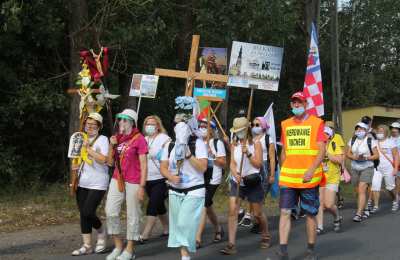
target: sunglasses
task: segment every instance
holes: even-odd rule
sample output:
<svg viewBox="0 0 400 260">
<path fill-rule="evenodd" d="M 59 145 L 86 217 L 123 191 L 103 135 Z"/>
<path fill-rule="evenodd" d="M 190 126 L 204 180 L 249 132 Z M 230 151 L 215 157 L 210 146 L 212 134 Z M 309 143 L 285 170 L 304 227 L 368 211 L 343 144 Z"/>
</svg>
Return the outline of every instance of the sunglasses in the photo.
<svg viewBox="0 0 400 260">
<path fill-rule="evenodd" d="M 253 126 L 251 127 L 259 127 L 262 126 L 258 123 L 253 124 L 255 123 L 250 124 Z"/>
</svg>

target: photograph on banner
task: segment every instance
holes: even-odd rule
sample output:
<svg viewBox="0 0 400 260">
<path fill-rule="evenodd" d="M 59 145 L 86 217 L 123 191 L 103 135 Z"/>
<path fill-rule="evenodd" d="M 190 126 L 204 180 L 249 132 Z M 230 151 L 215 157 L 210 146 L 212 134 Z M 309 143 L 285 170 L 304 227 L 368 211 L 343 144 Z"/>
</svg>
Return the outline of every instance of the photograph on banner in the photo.
<svg viewBox="0 0 400 260">
<path fill-rule="evenodd" d="M 84 137 L 82 133 L 80 132 L 75 132 L 70 138 L 68 153 L 68 158 L 76 158 L 80 157 L 81 151 L 84 141 Z"/>
<path fill-rule="evenodd" d="M 278 91 L 283 54 L 283 48 L 271 46 L 240 42 L 234 41 L 232 47 L 228 77 L 228 85 L 238 87 L 248 88 L 251 86 L 256 86 L 256 89 L 274 91 Z"/>
<path fill-rule="evenodd" d="M 227 48 L 201 47 L 199 51 L 200 52 L 199 65 L 199 72 L 201 73 L 216 74 L 227 75 Z M 220 88 L 225 87 L 227 83 L 219 82 L 215 82 L 207 81 L 205 87 L 202 81 L 196 81 L 196 87 Z"/>
<path fill-rule="evenodd" d="M 154 75 L 137 74 L 133 74 L 131 84 L 129 95 L 130 96 L 139 97 L 141 96 L 145 98 L 155 98 L 156 96 L 158 81 L 159 77 Z"/>
</svg>

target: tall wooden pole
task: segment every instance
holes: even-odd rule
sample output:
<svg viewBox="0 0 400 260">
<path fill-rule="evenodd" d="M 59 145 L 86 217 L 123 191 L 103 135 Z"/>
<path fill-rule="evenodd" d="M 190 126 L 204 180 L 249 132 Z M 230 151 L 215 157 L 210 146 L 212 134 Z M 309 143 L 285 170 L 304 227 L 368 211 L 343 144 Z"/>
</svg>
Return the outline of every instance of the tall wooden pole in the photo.
<svg viewBox="0 0 400 260">
<path fill-rule="evenodd" d="M 331 36 L 332 41 L 331 42 L 331 50 L 332 56 L 331 54 L 332 74 L 332 87 L 333 115 L 335 126 L 338 132 L 342 133 L 342 98 L 340 76 L 340 70 L 339 47 L 339 43 L 338 20 L 338 0 L 332 0 L 332 18 L 331 27 L 332 31 Z"/>
</svg>

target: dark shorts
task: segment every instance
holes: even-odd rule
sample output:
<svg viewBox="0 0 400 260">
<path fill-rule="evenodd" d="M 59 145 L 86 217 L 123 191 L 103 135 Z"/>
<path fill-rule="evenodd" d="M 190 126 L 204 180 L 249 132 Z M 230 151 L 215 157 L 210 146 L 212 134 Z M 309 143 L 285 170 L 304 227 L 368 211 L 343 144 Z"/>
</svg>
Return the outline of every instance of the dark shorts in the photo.
<svg viewBox="0 0 400 260">
<path fill-rule="evenodd" d="M 147 181 L 146 184 L 145 189 L 149 199 L 148 202 L 146 213 L 147 216 L 153 216 L 162 215 L 166 214 L 165 200 L 167 197 L 168 192 L 167 185 L 165 181 L 165 179 L 158 179 L 160 180 Z"/>
<path fill-rule="evenodd" d="M 300 208 L 305 214 L 315 216 L 318 214 L 318 210 L 320 205 L 319 198 L 319 188 L 318 186 L 314 188 L 303 189 L 291 188 L 280 188 L 280 209 L 294 209 L 299 204 Z"/>
<path fill-rule="evenodd" d="M 265 191 L 264 191 L 262 183 L 260 183 L 260 184 L 256 186 L 251 188 L 244 186 L 240 186 L 239 195 L 240 199 L 246 200 L 251 203 L 262 203 L 264 200 L 264 195 Z M 237 194 L 237 183 L 235 182 L 231 179 L 230 182 L 230 189 L 229 196 L 234 198 Z"/>
<path fill-rule="evenodd" d="M 215 185 L 210 184 L 206 185 L 205 202 L 205 207 L 208 208 L 213 205 L 213 198 L 216 192 L 219 185 Z"/>
</svg>

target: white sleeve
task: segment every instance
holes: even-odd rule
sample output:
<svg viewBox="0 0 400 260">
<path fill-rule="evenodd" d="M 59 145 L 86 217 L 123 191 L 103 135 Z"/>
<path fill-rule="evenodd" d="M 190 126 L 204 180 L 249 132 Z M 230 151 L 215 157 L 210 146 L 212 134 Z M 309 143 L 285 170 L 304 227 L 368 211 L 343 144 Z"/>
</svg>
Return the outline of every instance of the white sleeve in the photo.
<svg viewBox="0 0 400 260">
<path fill-rule="evenodd" d="M 222 141 L 220 140 L 218 140 L 217 145 L 218 150 L 217 153 L 216 157 L 224 157 L 226 156 L 226 152 L 225 147 Z"/>
<path fill-rule="evenodd" d="M 274 144 L 275 143 L 271 137 L 270 135 L 269 138 L 269 142 L 270 144 Z M 269 149 L 269 148 L 268 147 L 268 149 Z"/>
<path fill-rule="evenodd" d="M 169 160 L 168 155 L 169 143 L 165 145 L 162 152 L 161 157 L 161 161 L 167 161 Z"/>
<path fill-rule="evenodd" d="M 198 139 L 196 141 L 195 154 L 196 158 L 201 159 L 208 159 L 208 153 L 206 144 L 202 140 Z"/>
<path fill-rule="evenodd" d="M 109 143 L 108 138 L 104 136 L 100 136 L 97 141 L 95 147 L 94 147 L 96 152 L 98 152 L 105 156 L 109 155 L 108 154 L 109 148 Z"/>
</svg>

